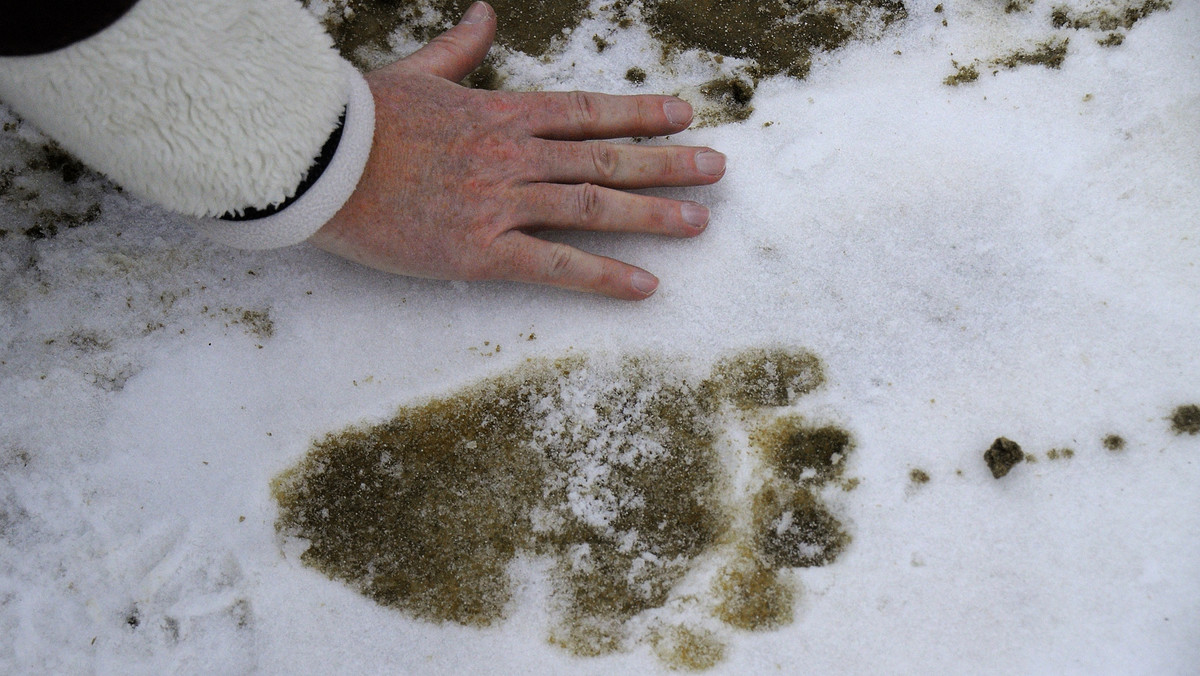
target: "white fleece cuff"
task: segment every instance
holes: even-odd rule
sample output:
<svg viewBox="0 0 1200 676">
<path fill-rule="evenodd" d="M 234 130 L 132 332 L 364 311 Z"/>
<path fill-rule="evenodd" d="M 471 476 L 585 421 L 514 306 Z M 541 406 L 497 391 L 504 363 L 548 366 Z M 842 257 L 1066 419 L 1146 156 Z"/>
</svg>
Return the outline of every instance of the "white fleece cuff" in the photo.
<svg viewBox="0 0 1200 676">
<path fill-rule="evenodd" d="M 375 117 L 373 97 L 364 77 L 347 61 L 342 64 L 350 83 L 341 139 L 332 159 L 315 183 L 301 196 L 279 212 L 263 218 L 239 221 L 229 221 L 214 219 L 195 219 L 195 226 L 205 236 L 219 243 L 242 249 L 267 249 L 288 246 L 302 242 L 315 233 L 338 212 L 355 190 L 369 157 L 373 139 Z"/>
<path fill-rule="evenodd" d="M 98 34 L 63 49 L 34 56 L 0 58 L 0 99 L 70 152 L 136 196 L 191 216 L 218 216 L 233 210 L 279 204 L 292 196 L 342 114 L 348 98 L 345 64 L 321 24 L 295 0 L 139 0 L 125 16 Z"/>
</svg>

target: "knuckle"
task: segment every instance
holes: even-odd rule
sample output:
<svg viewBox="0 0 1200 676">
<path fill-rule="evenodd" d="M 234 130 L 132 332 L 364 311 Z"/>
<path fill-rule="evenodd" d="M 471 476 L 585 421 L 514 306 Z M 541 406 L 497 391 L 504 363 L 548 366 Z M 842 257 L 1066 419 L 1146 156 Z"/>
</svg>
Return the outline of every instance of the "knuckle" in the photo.
<svg viewBox="0 0 1200 676">
<path fill-rule="evenodd" d="M 662 115 L 661 111 L 662 109 L 661 105 L 657 105 L 649 99 L 645 97 L 638 97 L 636 105 L 636 121 L 639 127 L 644 129 L 653 126 L 657 126 L 657 120 Z"/>
<path fill-rule="evenodd" d="M 574 266 L 574 258 L 573 251 L 566 245 L 558 244 L 553 247 L 546 262 L 546 273 L 549 279 L 561 279 L 569 276 Z"/>
<path fill-rule="evenodd" d="M 446 34 L 442 34 L 429 43 L 440 52 L 439 59 L 455 59 L 463 57 L 466 51 L 460 40 L 455 36 Z"/>
<path fill-rule="evenodd" d="M 523 103 L 521 98 L 508 92 L 473 89 L 469 92 L 478 102 L 479 110 L 484 113 L 493 128 L 499 129 L 512 125 L 519 125 L 521 121 L 528 117 L 529 111 L 528 105 Z"/>
<path fill-rule="evenodd" d="M 599 218 L 602 208 L 600 190 L 596 185 L 584 183 L 578 186 L 576 190 L 576 214 L 577 222 L 582 225 L 592 224 Z"/>
<path fill-rule="evenodd" d="M 602 180 L 610 180 L 616 177 L 618 161 L 618 153 L 615 147 L 611 143 L 600 141 L 590 143 L 591 156 L 596 173 Z"/>
<path fill-rule="evenodd" d="M 670 178 L 678 176 L 684 173 L 687 169 L 686 160 L 682 157 L 680 153 L 665 149 L 660 154 L 658 158 L 658 171 L 659 175 L 666 178 Z"/>
<path fill-rule="evenodd" d="M 485 90 L 473 90 L 478 99 L 479 109 L 489 114 L 500 115 L 510 114 L 515 107 L 510 97 L 506 96 L 505 92 L 500 92 Z"/>
<path fill-rule="evenodd" d="M 595 125 L 598 120 L 598 104 L 593 94 L 581 91 L 573 91 L 568 94 L 570 108 L 577 124 L 582 127 L 589 128 Z"/>
</svg>

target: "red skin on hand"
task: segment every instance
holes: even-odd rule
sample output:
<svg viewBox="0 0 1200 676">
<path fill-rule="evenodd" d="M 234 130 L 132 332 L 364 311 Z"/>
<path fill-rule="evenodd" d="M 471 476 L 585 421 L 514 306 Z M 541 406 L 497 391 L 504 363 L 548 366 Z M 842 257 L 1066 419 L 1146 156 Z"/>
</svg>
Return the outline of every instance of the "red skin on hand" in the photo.
<svg viewBox="0 0 1200 676">
<path fill-rule="evenodd" d="M 708 210 L 699 204 L 625 192 L 633 188 L 704 185 L 716 182 L 724 173 L 724 156 L 708 148 L 617 144 L 597 139 L 661 135 L 683 131 L 692 119 L 687 103 L 667 96 L 613 96 L 591 93 L 522 93 L 473 90 L 455 84 L 481 63 L 495 34 L 495 15 L 485 3 L 475 3 L 464 21 L 410 56 L 366 75 L 377 107 L 374 146 L 355 192 L 335 217 L 310 239 L 316 246 L 369 267 L 398 274 L 430 278 L 472 280 L 497 279 L 545 284 L 637 301 L 655 291 L 658 280 L 643 269 L 529 235 L 536 229 L 563 229 L 651 233 L 677 237 L 698 236 L 707 224 Z"/>
</svg>

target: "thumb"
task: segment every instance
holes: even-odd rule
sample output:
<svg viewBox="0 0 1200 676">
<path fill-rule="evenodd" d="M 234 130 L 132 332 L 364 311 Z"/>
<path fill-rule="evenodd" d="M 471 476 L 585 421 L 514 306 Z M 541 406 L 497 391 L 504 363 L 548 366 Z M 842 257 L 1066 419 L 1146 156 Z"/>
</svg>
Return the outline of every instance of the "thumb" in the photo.
<svg viewBox="0 0 1200 676">
<path fill-rule="evenodd" d="M 455 82 L 460 81 L 481 64 L 491 46 L 496 28 L 495 13 L 486 2 L 475 2 L 468 9 L 459 23 L 398 63 L 404 68 L 427 73 Z"/>
</svg>

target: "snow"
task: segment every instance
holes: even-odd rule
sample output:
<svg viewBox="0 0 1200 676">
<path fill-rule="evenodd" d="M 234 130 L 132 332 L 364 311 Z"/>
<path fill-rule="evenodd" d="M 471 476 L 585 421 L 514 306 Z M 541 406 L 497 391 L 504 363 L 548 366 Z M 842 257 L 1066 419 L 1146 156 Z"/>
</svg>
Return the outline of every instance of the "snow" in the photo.
<svg viewBox="0 0 1200 676">
<path fill-rule="evenodd" d="M 387 277 L 302 246 L 262 253 L 233 251 L 199 240 L 172 216 L 89 183 L 66 197 L 103 202 L 100 219 L 37 241 L 12 233 L 0 241 L 0 412 L 0 673 L 619 673 L 664 670 L 648 643 L 597 659 L 573 657 L 546 642 L 552 605 L 543 561 L 520 560 L 510 619 L 485 629 L 419 622 L 301 564 L 295 545 L 277 537 L 270 480 L 302 459 L 314 439 L 542 358 L 660 355 L 701 372 L 734 349 L 781 344 L 810 350 L 824 361 L 826 384 L 790 410 L 851 431 L 856 448 L 844 461 L 859 487 L 826 498 L 854 540 L 833 564 L 799 570 L 794 623 L 772 631 L 745 632 L 696 616 L 726 642 L 725 658 L 710 673 L 1197 673 L 1200 655 L 1200 436 L 1173 433 L 1168 418 L 1177 405 L 1200 403 L 1200 3 L 1181 1 L 1136 23 L 1119 47 L 1100 47 L 1097 32 L 1073 30 L 1061 70 L 1029 65 L 947 87 L 953 60 L 982 62 L 1052 36 L 1044 4 L 1011 16 L 997 3 L 909 3 L 909 20 L 816 60 L 808 79 L 765 81 L 747 122 L 692 130 L 670 140 L 719 148 L 730 157 L 726 178 L 712 187 L 673 192 L 712 206 L 710 230 L 695 240 L 563 234 L 565 241 L 644 266 L 664 280 L 654 298 L 635 304 L 499 283 L 465 284 Z M 513 57 L 511 85 L 634 91 L 683 89 L 702 81 L 708 66 L 649 69 L 644 89 L 623 80 L 624 70 L 657 54 L 649 36 L 632 34 L 597 56 L 585 23 L 553 63 Z M 1001 435 L 1039 458 L 994 480 L 981 455 Z M 24 227 L 28 214 L 0 201 L 0 228 Z M 1120 453 L 1101 446 L 1110 433 L 1128 441 Z M 572 407 L 595 397 L 581 381 Z M 1045 457 L 1057 447 L 1076 451 L 1068 460 Z M 909 481 L 915 467 L 931 476 L 925 485 Z"/>
</svg>

